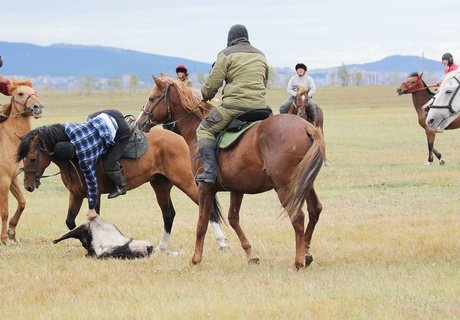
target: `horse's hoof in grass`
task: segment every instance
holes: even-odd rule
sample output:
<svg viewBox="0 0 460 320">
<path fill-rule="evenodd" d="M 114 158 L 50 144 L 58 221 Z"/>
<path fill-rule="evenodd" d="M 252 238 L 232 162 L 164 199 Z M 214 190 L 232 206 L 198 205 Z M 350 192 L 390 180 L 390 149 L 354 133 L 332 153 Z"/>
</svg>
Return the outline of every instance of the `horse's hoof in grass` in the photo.
<svg viewBox="0 0 460 320">
<path fill-rule="evenodd" d="M 432 164 L 432 162 L 429 162 L 429 161 L 425 163 L 425 166 L 431 166 Z"/>
<path fill-rule="evenodd" d="M 252 256 L 254 257 L 250 257 L 248 260 L 248 264 L 254 265 L 255 264 L 259 264 L 260 262 L 260 260 L 258 256 Z"/>
<path fill-rule="evenodd" d="M 7 233 L 9 240 L 14 241 L 12 242 L 17 242 L 16 238 L 15 233 L 10 230 L 8 230 Z"/>
<path fill-rule="evenodd" d="M 440 159 L 439 164 L 440 166 L 444 166 L 445 164 L 445 160 L 444 159 Z"/>
<path fill-rule="evenodd" d="M 305 267 L 307 267 L 313 262 L 313 258 L 311 254 L 306 254 L 305 257 Z"/>
</svg>

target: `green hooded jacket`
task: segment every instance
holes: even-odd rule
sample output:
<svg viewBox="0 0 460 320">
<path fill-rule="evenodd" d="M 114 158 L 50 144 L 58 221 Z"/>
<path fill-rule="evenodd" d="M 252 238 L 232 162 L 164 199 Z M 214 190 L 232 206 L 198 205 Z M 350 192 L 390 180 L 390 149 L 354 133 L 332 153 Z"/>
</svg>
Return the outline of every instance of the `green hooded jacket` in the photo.
<svg viewBox="0 0 460 320">
<path fill-rule="evenodd" d="M 264 55 L 261 51 L 250 45 L 249 41 L 244 37 L 233 40 L 228 47 L 219 53 L 208 78 L 201 90 L 203 99 L 208 100 L 212 99 L 225 80 L 225 85 L 222 92 L 222 106 L 226 108 L 246 109 L 249 108 L 266 108 L 266 93 L 269 69 L 268 64 Z"/>
</svg>

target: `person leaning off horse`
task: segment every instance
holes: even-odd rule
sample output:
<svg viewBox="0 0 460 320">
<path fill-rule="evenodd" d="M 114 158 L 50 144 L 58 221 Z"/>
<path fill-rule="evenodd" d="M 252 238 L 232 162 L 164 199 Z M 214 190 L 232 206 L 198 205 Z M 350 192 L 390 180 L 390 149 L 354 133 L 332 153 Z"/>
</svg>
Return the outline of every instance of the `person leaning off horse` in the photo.
<svg viewBox="0 0 460 320">
<path fill-rule="evenodd" d="M 9 96 L 10 94 L 8 88 L 10 81 L 4 77 L 0 75 L 0 92 L 1 94 Z M 3 61 L 0 55 L 0 67 L 4 66 L 3 65 Z"/>
<path fill-rule="evenodd" d="M 197 130 L 197 136 L 199 147 L 199 151 L 204 162 L 204 171 L 196 176 L 196 182 L 215 183 L 217 171 L 216 164 L 216 146 L 215 135 L 221 131 L 239 114 L 252 109 L 267 108 L 265 97 L 266 93 L 269 68 L 267 61 L 263 53 L 251 45 L 248 39 L 248 33 L 245 26 L 237 24 L 231 27 L 228 34 L 227 47 L 219 53 L 206 82 L 200 91 L 204 101 L 212 99 L 225 81 L 222 97 L 222 104 L 211 110 L 200 124 Z"/>
<path fill-rule="evenodd" d="M 312 77 L 307 74 L 307 66 L 303 63 L 297 63 L 295 69 L 297 74 L 292 77 L 289 81 L 287 86 L 287 90 L 290 96 L 283 102 L 279 109 L 280 113 L 288 113 L 289 109 L 294 101 L 297 94 L 297 86 L 301 85 L 305 86 L 309 88 L 308 96 L 307 115 L 308 119 L 314 124 L 316 119 L 316 109 L 312 101 L 313 96 L 316 92 L 316 86 L 314 81 Z"/>
<path fill-rule="evenodd" d="M 101 157 L 103 161 L 104 174 L 114 183 L 114 188 L 108 197 L 110 199 L 126 193 L 127 189 L 127 185 L 123 169 L 117 162 L 120 158 L 122 153 L 128 142 L 131 134 L 131 129 L 124 119 L 123 114 L 117 110 L 109 109 L 97 112 L 89 116 L 87 122 L 79 124 L 75 123 L 64 123 L 65 134 L 69 137 L 70 143 L 58 143 L 54 149 L 55 157 L 62 159 L 71 159 L 75 155 L 82 170 L 87 187 L 88 192 L 87 196 L 88 200 L 89 208 L 87 215 L 89 219 L 94 219 L 97 214 L 95 210 L 97 205 L 98 193 L 98 183 L 96 174 L 97 162 Z"/>
</svg>

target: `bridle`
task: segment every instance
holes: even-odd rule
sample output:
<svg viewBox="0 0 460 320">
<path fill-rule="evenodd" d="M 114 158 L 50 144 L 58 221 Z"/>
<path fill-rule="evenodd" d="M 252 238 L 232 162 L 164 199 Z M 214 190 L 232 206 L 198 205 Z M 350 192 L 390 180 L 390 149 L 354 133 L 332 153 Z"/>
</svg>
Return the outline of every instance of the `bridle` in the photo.
<svg viewBox="0 0 460 320">
<path fill-rule="evenodd" d="M 405 88 L 401 93 L 414 93 L 416 92 L 425 90 L 435 86 L 436 85 L 432 85 L 430 86 L 424 85 L 424 83 L 421 77 L 422 76 L 417 76 L 418 80 L 417 78 L 416 84 L 422 83 L 422 87 L 421 88 L 413 89 L 409 88 L 409 87 L 406 82 L 407 81 L 403 82 L 401 86 Z"/>
<path fill-rule="evenodd" d="M 147 119 L 146 125 L 150 126 L 151 127 L 158 125 L 157 124 L 153 119 L 153 113 L 157 107 L 161 102 L 161 101 L 165 100 L 167 105 L 167 110 L 168 116 L 167 121 L 171 121 L 171 111 L 169 93 L 170 83 L 168 83 L 165 90 L 164 94 L 153 104 L 153 106 L 150 111 L 146 110 L 146 106 L 145 105 L 141 108 L 141 112 L 142 112 L 148 116 L 148 121 Z M 165 123 L 163 124 L 168 124 L 175 123 L 178 121 L 172 121 L 174 122 Z"/>
<path fill-rule="evenodd" d="M 37 96 L 36 92 L 33 93 L 28 95 L 26 99 L 22 103 L 18 101 L 14 98 L 14 95 L 12 98 L 12 102 L 15 106 L 16 111 L 18 112 L 18 114 L 14 116 L 19 116 L 33 111 L 33 106 L 32 108 L 27 106 L 27 103 L 29 99 L 33 96 L 37 97 Z M 18 110 L 18 109 L 16 106 L 16 105 L 20 105 L 22 107 L 22 111 Z"/>
<path fill-rule="evenodd" d="M 153 105 L 150 111 L 146 110 L 145 104 L 141 109 L 142 114 L 147 114 L 148 118 L 144 125 L 151 127 L 158 125 L 153 119 L 153 113 L 158 106 L 161 102 L 161 101 L 165 100 L 167 105 L 167 119 L 161 124 L 166 125 L 174 125 L 186 118 L 190 114 L 196 110 L 196 109 L 201 107 L 201 101 L 193 108 L 188 110 L 184 116 L 177 120 L 172 120 L 171 103 L 169 93 L 169 89 L 172 83 L 168 82 L 165 91 L 163 95 L 159 97 L 157 101 Z"/>
<path fill-rule="evenodd" d="M 35 160 L 35 164 L 34 168 L 23 168 L 19 169 L 25 173 L 30 173 L 34 174 L 35 182 L 37 189 L 40 184 L 41 184 L 40 179 L 52 177 L 57 175 L 61 173 L 59 172 L 49 175 L 45 175 L 45 176 L 40 173 L 39 158 L 40 160 L 40 153 L 44 153 L 49 157 L 53 155 L 54 153 L 42 147 L 41 142 L 34 148 L 37 153 L 37 157 Z"/>
<path fill-rule="evenodd" d="M 448 109 L 450 113 L 450 116 L 457 114 L 459 111 L 455 111 L 452 107 L 452 103 L 455 97 L 459 91 L 460 89 L 460 80 L 454 76 L 455 77 L 451 77 L 457 81 L 458 85 L 452 95 L 447 105 L 431 105 L 430 108 L 439 109 Z"/>
</svg>

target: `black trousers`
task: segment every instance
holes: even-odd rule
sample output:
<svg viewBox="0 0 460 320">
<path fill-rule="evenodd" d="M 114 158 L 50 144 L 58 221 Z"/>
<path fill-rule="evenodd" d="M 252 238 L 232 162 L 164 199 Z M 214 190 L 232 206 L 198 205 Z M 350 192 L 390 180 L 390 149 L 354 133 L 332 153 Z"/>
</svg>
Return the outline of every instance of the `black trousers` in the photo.
<svg viewBox="0 0 460 320">
<path fill-rule="evenodd" d="M 107 109 L 94 113 L 87 118 L 92 118 L 102 113 L 104 113 L 112 117 L 116 120 L 118 127 L 116 135 L 114 139 L 115 145 L 111 146 L 103 157 L 103 165 L 104 171 L 117 171 L 121 168 L 119 167 L 118 162 L 127 144 L 132 133 L 132 129 L 125 120 L 123 115 L 120 111 L 113 109 Z"/>
</svg>

